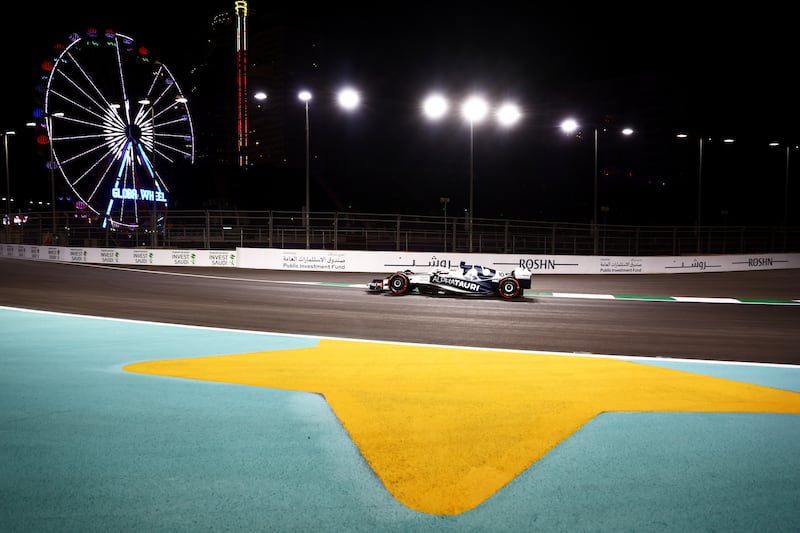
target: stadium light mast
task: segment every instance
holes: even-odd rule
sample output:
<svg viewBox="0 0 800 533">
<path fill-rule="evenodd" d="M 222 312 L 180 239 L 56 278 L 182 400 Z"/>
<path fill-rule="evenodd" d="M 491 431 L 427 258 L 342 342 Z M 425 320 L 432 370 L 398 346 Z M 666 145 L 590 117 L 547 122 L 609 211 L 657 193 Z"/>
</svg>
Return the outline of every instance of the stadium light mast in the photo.
<svg viewBox="0 0 800 533">
<path fill-rule="evenodd" d="M 6 213 L 7 219 L 6 230 L 8 233 L 13 218 L 11 212 L 10 202 L 11 202 L 10 182 L 9 159 L 8 136 L 11 135 L 15 135 L 15 131 L 11 130 L 7 130 L 3 133 L 0 133 L 3 137 L 5 164 L 6 190 Z"/>
<path fill-rule="evenodd" d="M 306 238 L 306 249 L 310 249 L 310 160 L 309 141 L 310 137 L 309 126 L 309 102 L 312 97 L 311 91 L 303 90 L 298 94 L 298 98 L 304 103 L 305 111 L 305 194 L 304 217 L 304 222 Z"/>
<path fill-rule="evenodd" d="M 474 126 L 482 122 L 491 112 L 491 104 L 479 95 L 472 95 L 462 102 L 461 109 L 462 118 L 467 122 L 469 129 L 469 203 L 466 217 L 468 232 L 469 252 L 473 252 L 474 178 Z M 427 96 L 422 103 L 422 112 L 429 120 L 439 120 L 449 113 L 449 100 L 443 95 L 436 92 Z M 521 119 L 522 114 L 517 105 L 511 102 L 504 102 L 493 113 L 498 124 L 503 127 L 511 127 Z"/>
<path fill-rule="evenodd" d="M 598 255 L 599 251 L 598 210 L 598 171 L 599 135 L 609 130 L 606 126 L 593 126 L 594 165 L 593 166 L 593 209 L 591 222 L 593 241 L 593 255 Z M 562 121 L 561 126 L 562 131 L 567 134 L 571 134 L 577 131 L 581 131 L 581 126 L 575 119 L 569 118 Z M 631 127 L 624 127 L 619 129 L 619 133 L 626 137 L 634 134 L 634 129 Z"/>
</svg>

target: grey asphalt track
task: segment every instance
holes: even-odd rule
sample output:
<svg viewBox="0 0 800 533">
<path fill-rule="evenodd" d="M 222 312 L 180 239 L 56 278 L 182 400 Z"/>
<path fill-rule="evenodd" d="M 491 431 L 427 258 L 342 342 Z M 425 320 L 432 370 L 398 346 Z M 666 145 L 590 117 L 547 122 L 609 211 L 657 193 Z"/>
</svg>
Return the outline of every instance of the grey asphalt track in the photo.
<svg viewBox="0 0 800 533">
<path fill-rule="evenodd" d="M 456 516 L 427 515 L 403 507 L 387 492 L 320 395 L 127 373 L 121 367 L 139 361 L 314 346 L 320 335 L 391 340 L 394 335 L 426 342 L 448 334 L 454 346 L 463 327 L 440 333 L 404 329 L 412 322 L 393 323 L 385 310 L 390 305 L 423 314 L 423 320 L 458 307 L 466 317 L 483 316 L 490 311 L 511 316 L 531 307 L 557 314 L 549 323 L 602 313 L 619 317 L 646 313 L 657 342 L 636 341 L 650 353 L 629 353 L 633 361 L 800 393 L 800 370 L 797 366 L 705 361 L 708 352 L 750 355 L 741 359 L 797 359 L 798 306 L 761 304 L 688 304 L 671 302 L 554 300 L 463 302 L 459 300 L 368 296 L 346 284 L 356 279 L 326 279 L 323 287 L 263 282 L 299 280 L 279 273 L 227 272 L 232 281 L 0 260 L 0 448 L 0 531 L 796 531 L 800 522 L 800 415 L 740 413 L 603 413 L 476 509 Z M 691 338 L 706 330 L 714 342 L 689 351 L 688 360 L 654 358 L 659 346 L 671 351 L 664 333 L 682 312 L 692 318 Z M 591 329 L 607 327 L 614 319 L 584 321 L 581 351 L 597 353 L 619 341 Z M 346 335 L 369 330 L 373 322 L 357 325 L 378 307 L 385 309 L 373 320 L 387 328 L 400 327 L 394 334 Z M 328 321 L 311 320 L 317 334 L 307 334 L 291 320 L 297 316 L 330 316 L 333 308 L 340 312 Z M 798 298 L 786 285 L 759 290 L 752 297 L 783 299 Z M 538 350 L 536 332 L 528 331 L 527 349 Z M 703 284 L 692 291 L 710 297 L 715 288 Z M 749 351 L 738 345 L 743 338 L 761 349 Z M 736 287 L 715 289 L 735 297 Z M 190 326 L 193 307 L 200 327 Z M 350 309 L 351 296 L 364 309 Z M 282 305 L 287 319 L 277 316 Z M 726 331 L 744 330 L 731 337 Z"/>
<path fill-rule="evenodd" d="M 800 300 L 800 270 L 788 270 L 660 275 L 535 275 L 531 295 L 513 303 L 496 299 L 466 301 L 462 298 L 412 296 L 396 298 L 386 294 L 371 294 L 348 285 L 366 284 L 376 274 L 295 272 L 193 267 L 152 268 L 56 263 L 0 258 L 0 304 L 56 311 L 256 331 L 407 342 L 545 351 L 800 364 L 800 305 L 691 303 L 652 300 L 656 297 L 738 298 L 765 301 Z M 640 295 L 642 299 L 597 299 L 598 295 Z M 550 292 L 584 295 L 580 299 L 542 296 Z"/>
</svg>

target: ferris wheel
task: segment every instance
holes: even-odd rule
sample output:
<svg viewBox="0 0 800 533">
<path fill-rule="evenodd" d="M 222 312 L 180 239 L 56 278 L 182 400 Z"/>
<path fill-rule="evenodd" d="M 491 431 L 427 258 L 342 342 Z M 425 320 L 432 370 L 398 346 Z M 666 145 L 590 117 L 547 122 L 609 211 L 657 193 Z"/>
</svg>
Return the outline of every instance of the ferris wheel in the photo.
<svg viewBox="0 0 800 533">
<path fill-rule="evenodd" d="M 49 145 L 49 168 L 60 175 L 77 198 L 81 208 L 91 211 L 104 228 L 121 229 L 154 226 L 165 216 L 170 197 L 169 181 L 178 170 L 194 162 L 194 138 L 192 121 L 187 101 L 177 81 L 165 64 L 150 58 L 149 50 L 135 42 L 131 37 L 109 30 L 102 33 L 90 28 L 84 35 L 72 34 L 67 45 L 56 46 L 56 59 L 44 63 L 45 79 L 43 108 L 34 113 L 44 131 L 44 142 Z"/>
</svg>

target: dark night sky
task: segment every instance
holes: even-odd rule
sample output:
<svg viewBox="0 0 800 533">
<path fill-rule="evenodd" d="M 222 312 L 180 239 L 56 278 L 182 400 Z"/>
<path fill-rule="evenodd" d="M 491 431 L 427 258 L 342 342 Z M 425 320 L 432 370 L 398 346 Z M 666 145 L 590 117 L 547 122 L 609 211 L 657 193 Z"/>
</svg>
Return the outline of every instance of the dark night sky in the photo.
<svg viewBox="0 0 800 533">
<path fill-rule="evenodd" d="M 430 89 L 441 89 L 456 100 L 475 89 L 492 101 L 509 98 L 521 105 L 526 116 L 513 130 L 503 132 L 487 124 L 475 127 L 475 216 L 586 222 L 591 213 L 593 158 L 591 128 L 608 120 L 613 125 L 631 124 L 638 133 L 624 144 L 610 135 L 601 137 L 601 205 L 609 205 L 608 222 L 692 224 L 697 192 L 697 141 L 680 144 L 673 136 L 680 129 L 708 137 L 704 185 L 709 221 L 762 224 L 779 222 L 783 207 L 785 152 L 765 150 L 766 141 L 799 142 L 800 86 L 793 71 L 798 50 L 789 14 L 778 10 L 760 13 L 731 11 L 705 15 L 692 3 L 643 4 L 633 8 L 523 8 L 517 3 L 494 3 L 479 10 L 401 5 L 381 8 L 391 13 L 380 17 L 361 7 L 340 6 L 335 15 L 311 9 L 276 11 L 253 0 L 249 31 L 255 35 L 265 17 L 273 24 L 298 24 L 317 39 L 322 77 L 330 86 L 311 88 L 319 94 L 348 81 L 363 91 L 364 108 L 349 122 L 333 123 L 328 114 L 313 110 L 315 148 L 333 172 L 318 178 L 314 204 L 318 209 L 351 206 L 358 211 L 440 213 L 439 196 L 451 197 L 449 209 L 460 210 L 467 206 L 469 161 L 467 125 L 457 116 L 435 125 L 422 119 L 417 106 Z M 166 3 L 148 14 L 136 11 L 132 4 L 104 2 L 65 3 L 45 10 L 33 24 L 6 17 L 0 23 L 7 36 L 5 89 L 8 103 L 1 108 L 0 127 L 21 130 L 30 117 L 39 63 L 50 55 L 51 45 L 91 26 L 108 27 L 135 37 L 178 73 L 193 65 L 214 12 L 232 8 L 233 1 L 200 4 Z M 557 124 L 570 114 L 586 124 L 584 140 L 564 137 Z M 723 134 L 738 138 L 734 150 L 723 153 L 717 143 Z M 11 159 L 23 136 L 11 140 Z M 27 172 L 16 163 L 14 176 Z M 799 198 L 794 186 L 791 201 Z"/>
</svg>

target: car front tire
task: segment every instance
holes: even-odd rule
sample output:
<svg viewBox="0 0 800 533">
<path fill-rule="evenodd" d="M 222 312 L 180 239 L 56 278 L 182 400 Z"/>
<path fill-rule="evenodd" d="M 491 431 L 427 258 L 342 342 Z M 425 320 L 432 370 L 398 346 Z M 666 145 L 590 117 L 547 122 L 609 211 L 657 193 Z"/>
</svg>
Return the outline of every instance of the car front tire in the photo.
<svg viewBox="0 0 800 533">
<path fill-rule="evenodd" d="M 409 277 L 403 273 L 399 272 L 392 275 L 389 279 L 389 287 L 392 294 L 398 295 L 402 295 L 407 293 L 409 289 L 410 283 Z"/>
</svg>

